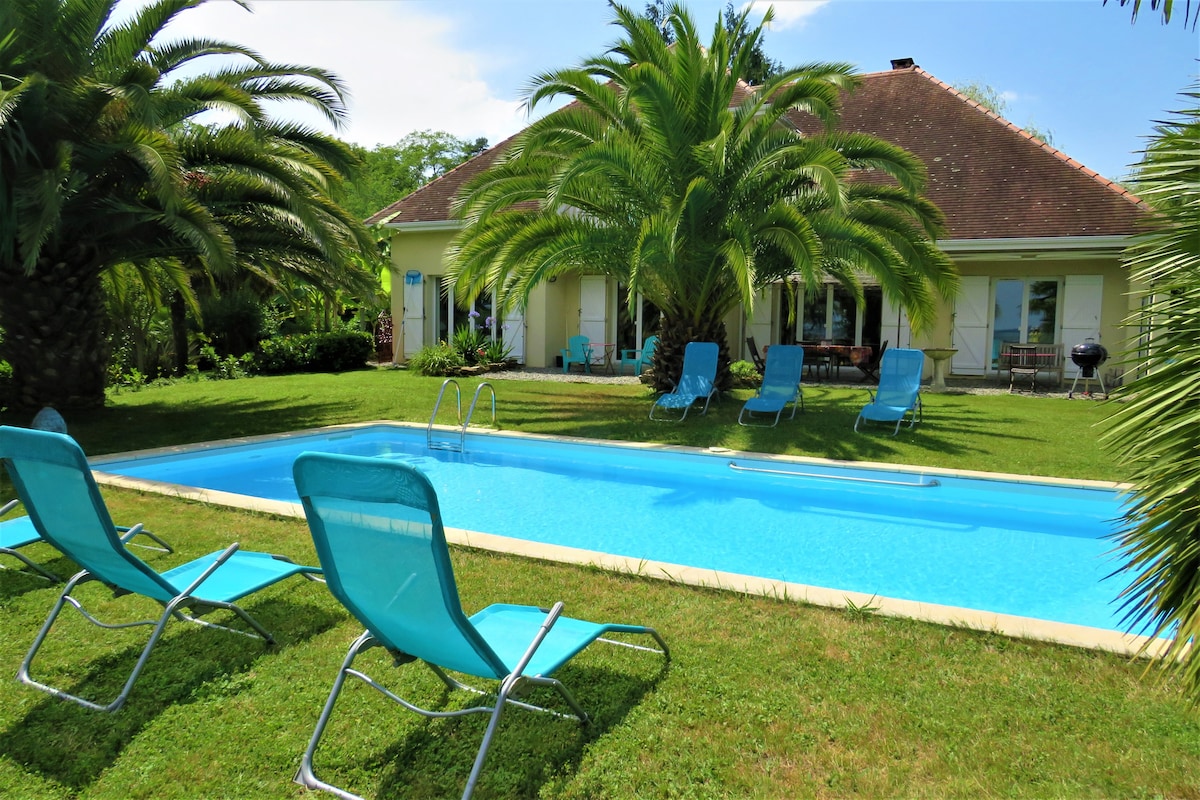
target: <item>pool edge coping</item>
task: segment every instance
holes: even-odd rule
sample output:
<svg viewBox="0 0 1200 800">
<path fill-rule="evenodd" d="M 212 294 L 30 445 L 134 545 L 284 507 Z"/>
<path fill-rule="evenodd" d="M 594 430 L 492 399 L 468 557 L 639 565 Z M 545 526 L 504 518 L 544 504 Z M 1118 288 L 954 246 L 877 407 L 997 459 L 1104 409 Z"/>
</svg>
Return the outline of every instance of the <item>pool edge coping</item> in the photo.
<svg viewBox="0 0 1200 800">
<path fill-rule="evenodd" d="M 861 593 L 628 557 L 560 545 L 546 544 L 462 529 L 446 528 L 447 541 L 460 546 L 559 563 L 601 568 L 613 572 L 693 586 L 794 601 L 834 609 L 870 609 L 870 613 L 918 620 L 951 627 L 960 627 L 1013 637 L 1106 651 L 1126 656 L 1159 655 L 1167 649 L 1169 641 L 1086 626 Z M 103 455 L 89 460 L 99 484 L 292 518 L 304 518 L 299 504 L 103 473 L 104 463 L 174 455 L 216 448 L 276 441 L 382 425 L 420 430 L 430 427 L 416 423 L 379 420 L 327 426 L 278 434 L 269 434 Z M 887 471 L 904 470 L 907 465 L 848 461 L 656 443 L 632 442 L 484 429 L 468 429 L 468 433 L 609 446 L 725 457 L 746 457 L 792 463 Z M 922 475 L 953 477 L 1123 491 L 1129 486 L 1111 482 L 909 466 Z M 458 427 L 434 426 L 434 430 L 457 433 Z"/>
</svg>

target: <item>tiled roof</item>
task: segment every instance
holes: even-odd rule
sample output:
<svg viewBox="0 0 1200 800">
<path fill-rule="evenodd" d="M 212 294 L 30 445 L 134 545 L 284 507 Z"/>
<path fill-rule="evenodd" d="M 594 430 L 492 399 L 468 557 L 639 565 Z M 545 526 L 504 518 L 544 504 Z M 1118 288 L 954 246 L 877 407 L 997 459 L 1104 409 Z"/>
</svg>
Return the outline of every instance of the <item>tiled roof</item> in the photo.
<svg viewBox="0 0 1200 800">
<path fill-rule="evenodd" d="M 839 129 L 873 134 L 910 150 L 926 164 L 929 180 L 927 195 L 946 215 L 947 232 L 943 239 L 962 240 L 1056 237 L 1108 237 L 1132 234 L 1148 209 L 1132 194 L 967 98 L 916 66 L 861 76 L 860 89 L 845 98 Z M 367 222 L 415 223 L 449 221 L 450 201 L 460 186 L 492 163 L 512 139 L 508 139 L 372 216 Z M 815 120 L 798 116 L 793 120 L 801 130 L 812 133 L 817 129 Z"/>
</svg>

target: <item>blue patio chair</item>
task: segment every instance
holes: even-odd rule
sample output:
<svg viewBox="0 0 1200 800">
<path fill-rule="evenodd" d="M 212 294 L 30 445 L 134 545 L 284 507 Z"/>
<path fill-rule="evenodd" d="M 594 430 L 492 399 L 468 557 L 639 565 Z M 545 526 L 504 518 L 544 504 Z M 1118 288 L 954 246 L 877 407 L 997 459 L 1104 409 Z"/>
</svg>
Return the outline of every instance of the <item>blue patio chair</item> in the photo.
<svg viewBox="0 0 1200 800">
<path fill-rule="evenodd" d="M 43 540 L 28 515 L 0 521 L 0 552 L 15 557 L 40 575 L 54 582 L 61 580 L 58 576 L 30 560 L 18 549 Z M 140 529 L 129 535 L 130 528 L 117 526 L 117 530 L 130 536 L 143 535 L 157 542 L 159 546 L 136 545 L 162 552 L 173 552 L 172 547 L 154 533 Z M 0 518 L 14 510 L 20 501 L 15 499 L 0 508 Z M 128 542 L 128 538 L 123 537 L 123 542 Z"/>
<path fill-rule="evenodd" d="M 594 623 L 562 616 L 562 601 L 549 610 L 526 606 L 495 604 L 467 617 L 461 608 L 435 490 L 424 475 L 404 463 L 373 458 L 308 452 L 300 455 L 294 463 L 294 478 L 330 590 L 367 629 L 352 645 L 340 668 L 296 775 L 297 783 L 353 799 L 355 795 L 323 782 L 314 775 L 313 758 L 347 675 L 358 678 L 406 708 L 429 717 L 450 717 L 481 713 L 491 715 L 462 798 L 471 796 L 504 708 L 509 705 L 568 716 L 515 699 L 528 685 L 553 687 L 582 724 L 589 719 L 567 688 L 551 674 L 595 640 L 670 657 L 664 641 L 654 629 L 642 626 Z M 429 711 L 397 696 L 352 666 L 359 653 L 371 647 L 384 647 L 399 665 L 422 660 L 449 688 L 484 693 L 458 682 L 447 671 L 500 681 L 493 705 L 478 705 L 454 711 Z M 659 645 L 657 649 L 604 637 L 611 633 L 649 635 Z"/>
<path fill-rule="evenodd" d="M 39 535 L 84 568 L 67 583 L 19 669 L 19 681 L 94 710 L 117 711 L 124 703 L 170 618 L 174 617 L 247 635 L 255 635 L 206 622 L 184 612 L 184 608 L 197 610 L 226 609 L 241 618 L 268 643 L 274 643 L 269 633 L 234 601 L 297 573 L 312 577 L 321 570 L 293 563 L 282 556 L 239 551 L 236 544 L 160 574 L 127 549 L 110 517 L 79 444 L 64 434 L 0 426 L 0 457 Z M 38 682 L 29 675 L 32 662 L 64 606 L 69 603 L 93 623 L 110 629 L 146 625 L 154 626 L 150 638 L 118 697 L 105 706 Z M 155 600 L 165 607 L 158 620 L 106 624 L 92 616 L 72 593 L 79 584 L 98 579 L 118 595 L 135 594 Z M 143 531 L 137 524 L 126 533 L 125 540 Z"/>
<path fill-rule="evenodd" d="M 884 352 L 880 363 L 879 384 L 874 392 L 870 392 L 871 400 L 859 413 L 853 430 L 857 431 L 862 420 L 896 423 L 892 436 L 897 434 L 901 424 L 910 413 L 909 428 L 921 421 L 922 409 L 919 391 L 925 356 L 921 350 L 894 348 Z"/>
<path fill-rule="evenodd" d="M 655 402 L 650 411 L 650 419 L 655 419 L 655 409 L 682 409 L 682 415 L 675 419 L 659 417 L 661 421 L 682 421 L 695 402 L 701 399 L 705 401 L 702 414 L 706 413 L 710 401 L 716 393 L 715 382 L 719 349 L 717 343 L 707 342 L 689 342 L 685 348 L 682 373 L 672 392 L 661 395 Z"/>
<path fill-rule="evenodd" d="M 644 370 L 651 365 L 658 340 L 657 336 L 652 335 L 646 338 L 641 349 L 627 349 L 621 350 L 619 358 L 619 372 L 623 374 L 625 364 L 632 364 L 634 376 L 641 375 Z"/>
<path fill-rule="evenodd" d="M 777 425 L 783 410 L 790 402 L 792 406 L 791 419 L 795 416 L 797 404 L 803 409 L 803 394 L 800 384 L 802 374 L 804 354 L 803 347 L 795 345 L 773 345 L 768 349 L 762 383 L 756 395 L 745 402 L 737 422 L 742 425 L 751 425 L 755 413 L 770 415 L 774 413 L 774 419 L 770 424 L 771 428 Z"/>
<path fill-rule="evenodd" d="M 567 349 L 561 349 L 564 375 L 568 372 L 570 364 L 577 363 L 582 365 L 584 372 L 590 373 L 592 350 L 587 336 L 579 335 L 570 337 Z"/>
</svg>

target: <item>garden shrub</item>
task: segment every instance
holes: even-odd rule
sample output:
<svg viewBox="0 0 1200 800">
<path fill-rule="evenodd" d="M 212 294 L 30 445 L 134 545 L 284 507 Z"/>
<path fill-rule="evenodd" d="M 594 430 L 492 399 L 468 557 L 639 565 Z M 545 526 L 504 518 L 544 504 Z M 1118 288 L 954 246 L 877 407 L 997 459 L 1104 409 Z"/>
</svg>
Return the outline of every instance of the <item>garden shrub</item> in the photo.
<svg viewBox="0 0 1200 800">
<path fill-rule="evenodd" d="M 457 374 L 458 370 L 466 365 L 466 361 L 456 348 L 444 342 L 438 344 L 424 347 L 408 359 L 408 368 L 426 376 L 442 376 Z"/>
<path fill-rule="evenodd" d="M 335 372 L 363 368 L 374 353 L 374 344 L 371 334 L 364 331 L 340 331 L 327 333 L 313 333 L 274 337 L 260 342 L 254 360 L 257 371 L 266 374 L 284 374 L 302 372 Z"/>
<path fill-rule="evenodd" d="M 733 361 L 729 366 L 729 370 L 734 386 L 743 387 L 756 387 L 760 384 L 761 377 L 754 365 L 751 362 L 743 360 Z"/>
</svg>

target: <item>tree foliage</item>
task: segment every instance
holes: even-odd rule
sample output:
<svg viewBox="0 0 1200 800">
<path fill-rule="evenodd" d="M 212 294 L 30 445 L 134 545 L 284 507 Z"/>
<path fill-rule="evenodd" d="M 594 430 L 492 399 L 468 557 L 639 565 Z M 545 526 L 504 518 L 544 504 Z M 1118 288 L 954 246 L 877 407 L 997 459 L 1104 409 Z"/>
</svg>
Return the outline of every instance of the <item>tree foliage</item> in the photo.
<svg viewBox="0 0 1200 800">
<path fill-rule="evenodd" d="M 336 76 L 317 68 L 269 63 L 247 47 L 211 39 L 160 40 L 172 19 L 207 0 L 155 0 L 121 23 L 112 21 L 117 0 L 7 0 L 0 4 L 0 178 L 0 325 L 5 331 L 0 358 L 11 362 L 17 405 L 93 406 L 102 404 L 107 360 L 103 276 L 121 265 L 132 265 L 147 280 L 165 278 L 186 295 L 191 291 L 189 260 L 215 276 L 246 268 L 266 273 L 306 246 L 332 257 L 361 241 L 342 213 L 327 201 L 333 186 L 344 176 L 345 156 L 328 137 L 298 128 L 286 129 L 269 121 L 268 103 L 294 101 L 317 108 L 331 124 L 339 125 L 344 114 L 343 89 Z M 305 243 L 278 254 L 256 247 L 251 233 L 268 228 L 300 235 Z M 186 123 L 213 109 L 234 121 L 204 142 L 190 132 Z M 228 158 L 234 137 L 240 137 L 242 165 L 233 171 L 215 165 L 218 149 Z M 210 69 L 196 72 L 196 63 L 206 58 Z"/>
<path fill-rule="evenodd" d="M 346 187 L 345 205 L 356 218 L 365 219 L 488 148 L 488 140 L 482 137 L 471 141 L 458 138 L 446 132 L 427 130 L 408 134 L 394 145 L 379 145 L 372 149 L 352 146 L 363 166 L 360 178 Z"/>
<path fill-rule="evenodd" d="M 661 310 L 662 327 L 653 365 L 655 386 L 666 389 L 677 376 L 687 341 L 716 341 L 723 349 L 717 385 L 728 388 L 728 355 L 724 318 L 736 309 L 751 311 L 758 290 L 777 281 L 795 279 L 814 289 L 832 277 L 862 300 L 861 274 L 873 276 L 888 297 L 907 308 L 915 329 L 933 322 L 936 297 L 952 298 L 958 282 L 954 266 L 928 238 L 940 231 L 941 213 L 922 196 L 925 168 L 910 152 L 873 137 L 834 131 L 842 92 L 856 85 L 849 65 L 815 64 L 784 71 L 756 90 L 737 79 L 760 37 L 762 25 L 737 38 L 718 20 L 710 42 L 701 42 L 692 19 L 681 6 L 669 7 L 670 46 L 653 22 L 618 5 L 614 9 L 624 36 L 608 54 L 535 78 L 528 104 L 566 95 L 574 102 L 528 126 L 490 169 L 463 187 L 455 207 L 466 223 L 448 254 L 448 274 L 463 299 L 496 288 L 503 304 L 524 303 L 536 285 L 567 272 L 605 274 L 620 281 Z M 828 125 L 825 134 L 804 137 L 786 119 L 797 110 L 815 116 Z M 867 167 L 874 173 L 870 182 L 854 180 Z"/>
<path fill-rule="evenodd" d="M 1200 85 L 1184 94 L 1189 106 L 1172 121 L 1160 123 L 1135 174 L 1134 190 L 1155 206 L 1154 229 L 1124 254 L 1134 286 L 1146 287 L 1142 302 L 1130 323 L 1132 329 L 1151 332 L 1148 353 L 1126 353 L 1127 364 L 1141 375 L 1122 388 L 1106 441 L 1128 468 L 1133 490 L 1119 544 L 1128 561 L 1119 572 L 1132 579 L 1123 596 L 1130 629 L 1172 637 L 1174 642 L 1160 660 L 1169 671 L 1180 675 L 1193 704 L 1200 705 L 1200 574 Z"/>
<path fill-rule="evenodd" d="M 955 84 L 953 88 L 962 95 L 1001 116 L 1007 118 L 1008 112 L 1008 102 L 999 91 L 989 85 L 977 82 Z M 1048 129 L 1043 129 L 1029 122 L 1024 125 L 1025 130 L 1049 145 L 1053 145 L 1053 133 Z"/>
<path fill-rule="evenodd" d="M 749 54 L 736 76 L 752 85 L 760 85 L 770 78 L 783 72 L 784 68 L 782 63 L 766 55 L 761 34 L 749 47 Z M 666 43 L 670 44 L 676 41 L 669 20 L 669 7 L 666 0 L 654 0 L 646 4 L 643 15 L 657 27 Z M 722 20 L 727 32 L 732 37 L 736 48 L 752 31 L 747 25 L 747 16 L 737 11 L 732 2 L 728 2 L 724 8 Z"/>
<path fill-rule="evenodd" d="M 1174 10 L 1177 6 L 1176 0 L 1149 0 L 1150 10 L 1160 12 L 1163 24 L 1169 24 Z M 1200 18 L 1200 2 L 1196 7 L 1196 13 L 1194 14 L 1191 0 L 1185 0 L 1185 6 L 1183 18 L 1185 27 L 1190 19 L 1194 29 Z M 1131 22 L 1135 22 L 1144 0 L 1118 0 L 1120 7 L 1132 6 Z M 1108 0 L 1103 0 L 1103 4 L 1107 5 Z"/>
</svg>

